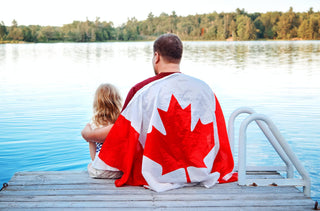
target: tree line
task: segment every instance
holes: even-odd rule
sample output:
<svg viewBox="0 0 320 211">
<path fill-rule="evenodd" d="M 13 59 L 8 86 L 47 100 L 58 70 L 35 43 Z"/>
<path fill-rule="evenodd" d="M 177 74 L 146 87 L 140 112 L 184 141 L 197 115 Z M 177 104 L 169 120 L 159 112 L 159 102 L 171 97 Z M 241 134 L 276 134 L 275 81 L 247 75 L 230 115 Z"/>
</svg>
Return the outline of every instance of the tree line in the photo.
<svg viewBox="0 0 320 211">
<path fill-rule="evenodd" d="M 101 21 L 97 16 L 96 21 L 74 21 L 70 24 L 66 24 L 61 27 L 32 25 L 27 26 L 19 25 L 14 19 L 11 26 L 6 26 L 1 20 L 0 25 L 0 43 L 11 42 L 90 42 L 123 41 L 152 40 L 157 36 L 164 33 L 174 33 L 180 36 L 184 40 L 248 40 L 271 39 L 282 39 L 289 40 L 293 39 L 316 40 L 320 40 L 320 11 L 316 12 L 311 8 L 306 12 L 294 12 L 291 6 L 287 12 L 248 13 L 243 9 L 238 9 L 234 12 L 226 13 L 220 13 L 214 12 L 206 14 L 200 14 L 184 16 L 178 16 L 174 10 L 171 14 L 162 13 L 156 17 L 150 12 L 146 20 L 138 21 L 135 17 L 127 19 L 127 22 L 118 27 L 114 27 L 112 22 Z"/>
</svg>

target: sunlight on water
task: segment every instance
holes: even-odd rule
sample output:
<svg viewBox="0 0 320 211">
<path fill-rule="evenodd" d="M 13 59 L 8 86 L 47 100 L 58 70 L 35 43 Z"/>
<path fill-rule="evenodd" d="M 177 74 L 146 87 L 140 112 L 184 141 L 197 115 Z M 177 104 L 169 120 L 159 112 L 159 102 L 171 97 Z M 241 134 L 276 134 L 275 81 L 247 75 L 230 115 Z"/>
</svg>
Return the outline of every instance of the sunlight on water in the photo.
<svg viewBox="0 0 320 211">
<path fill-rule="evenodd" d="M 151 62 L 152 56 L 152 42 L 135 42 L 131 43 L 80 43 L 0 45 L 0 177 L 0 182 L 7 182 L 16 171 L 85 170 L 89 160 L 88 144 L 81 138 L 80 131 L 91 118 L 93 94 L 99 84 L 107 82 L 116 85 L 124 98 L 131 87 L 138 82 L 153 75 Z M 227 121 L 232 111 L 241 106 L 248 106 L 271 117 L 306 168 L 312 179 L 312 196 L 316 199 L 320 199 L 320 181 L 318 176 L 320 171 L 319 157 L 320 151 L 320 67 L 320 42 L 314 41 L 293 42 L 285 41 L 257 42 L 184 42 L 184 52 L 181 68 L 182 72 L 200 78 L 210 85 L 219 98 Z M 248 127 L 248 164 L 261 165 L 278 165 L 282 163 L 256 126 L 253 124 Z M 241 115 L 236 124 L 237 130 L 245 115 Z"/>
</svg>

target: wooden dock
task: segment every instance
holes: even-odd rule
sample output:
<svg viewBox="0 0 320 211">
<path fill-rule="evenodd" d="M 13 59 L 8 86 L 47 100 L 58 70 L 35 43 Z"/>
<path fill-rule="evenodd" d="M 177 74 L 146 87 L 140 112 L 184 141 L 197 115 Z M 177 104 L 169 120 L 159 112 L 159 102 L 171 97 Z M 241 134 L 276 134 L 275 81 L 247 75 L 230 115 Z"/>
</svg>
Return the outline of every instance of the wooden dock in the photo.
<svg viewBox="0 0 320 211">
<path fill-rule="evenodd" d="M 163 193 L 159 193 L 140 187 L 134 187 L 130 186 L 118 188 L 114 187 L 114 180 L 100 179 L 91 179 L 86 171 L 61 171 L 49 172 L 17 172 L 8 183 L 8 187 L 0 192 L 0 210 L 106 210 L 210 210 L 288 210 L 292 211 L 297 210 L 312 210 L 316 203 L 309 197 L 304 196 L 302 192 L 295 187 L 265 186 L 267 187 L 251 186 L 240 186 L 236 183 L 218 184 L 209 189 L 197 186 L 184 188 L 168 191 Z M 262 172 L 257 173 L 251 172 L 249 177 L 262 178 L 275 178 L 282 177 L 276 172 Z"/>
</svg>

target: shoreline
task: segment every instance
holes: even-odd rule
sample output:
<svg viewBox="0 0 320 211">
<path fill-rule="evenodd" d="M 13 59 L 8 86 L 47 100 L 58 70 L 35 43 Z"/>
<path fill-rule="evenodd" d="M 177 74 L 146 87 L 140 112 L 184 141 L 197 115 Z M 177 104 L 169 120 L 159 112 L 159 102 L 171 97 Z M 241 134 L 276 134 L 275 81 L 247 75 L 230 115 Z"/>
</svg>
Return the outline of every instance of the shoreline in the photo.
<svg viewBox="0 0 320 211">
<path fill-rule="evenodd" d="M 108 41 L 100 42 L 102 41 L 96 42 L 80 42 L 64 41 L 60 41 L 40 42 L 32 42 L 20 41 L 16 41 L 12 40 L 12 41 L 7 40 L 1 41 L 0 39 L 0 45 L 3 44 L 46 44 L 65 43 L 101 43 L 120 42 L 144 42 L 153 41 L 149 39 L 145 39 L 147 40 L 136 40 L 132 41 L 112 40 Z M 320 40 L 312 40 L 299 38 L 285 39 L 266 39 L 246 40 L 234 40 L 229 38 L 225 40 L 216 40 L 188 39 L 182 39 L 182 41 L 186 41 L 203 42 L 246 42 L 265 41 L 320 41 Z"/>
</svg>

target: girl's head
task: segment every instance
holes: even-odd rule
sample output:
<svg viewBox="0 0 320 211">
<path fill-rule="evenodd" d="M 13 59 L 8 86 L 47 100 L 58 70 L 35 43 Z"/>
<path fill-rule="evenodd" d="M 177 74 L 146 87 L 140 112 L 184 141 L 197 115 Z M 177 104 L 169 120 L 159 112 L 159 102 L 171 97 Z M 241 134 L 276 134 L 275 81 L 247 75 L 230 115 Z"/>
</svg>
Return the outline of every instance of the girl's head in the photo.
<svg viewBox="0 0 320 211">
<path fill-rule="evenodd" d="M 116 87 L 110 84 L 101 84 L 97 89 L 94 97 L 93 110 L 94 114 L 93 119 L 94 123 L 98 125 L 106 125 L 115 122 L 119 115 L 120 114 L 122 105 L 121 104 L 121 97 Z"/>
</svg>

